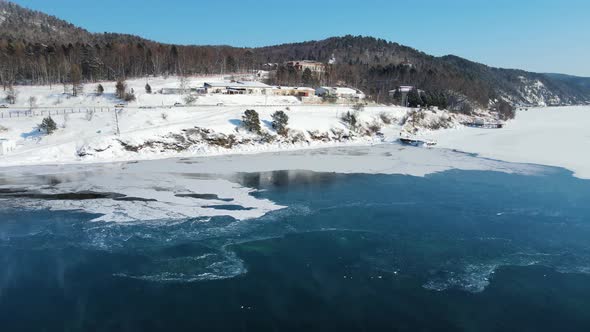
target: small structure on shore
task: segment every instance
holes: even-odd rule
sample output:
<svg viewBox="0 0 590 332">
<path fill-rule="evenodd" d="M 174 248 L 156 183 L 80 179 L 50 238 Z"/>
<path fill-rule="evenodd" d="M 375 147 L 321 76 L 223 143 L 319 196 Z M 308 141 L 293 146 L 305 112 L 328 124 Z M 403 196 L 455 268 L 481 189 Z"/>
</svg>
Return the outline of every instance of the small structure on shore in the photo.
<svg viewBox="0 0 590 332">
<path fill-rule="evenodd" d="M 252 81 L 232 81 L 228 82 L 206 82 L 202 88 L 208 93 L 227 94 L 246 94 L 265 95 L 271 93 L 272 87 L 266 84 L 260 82 Z"/>
<path fill-rule="evenodd" d="M 330 96 L 339 98 L 355 100 L 362 100 L 366 98 L 366 95 L 361 91 L 357 89 L 350 88 L 344 87 L 320 87 L 316 89 L 316 95 L 322 97 L 326 96 Z"/>
<path fill-rule="evenodd" d="M 504 124 L 502 123 L 486 123 L 485 121 L 476 119 L 477 120 L 475 120 L 471 122 L 462 122 L 461 124 L 465 126 L 474 128 L 491 129 L 499 129 L 503 128 Z"/>
</svg>

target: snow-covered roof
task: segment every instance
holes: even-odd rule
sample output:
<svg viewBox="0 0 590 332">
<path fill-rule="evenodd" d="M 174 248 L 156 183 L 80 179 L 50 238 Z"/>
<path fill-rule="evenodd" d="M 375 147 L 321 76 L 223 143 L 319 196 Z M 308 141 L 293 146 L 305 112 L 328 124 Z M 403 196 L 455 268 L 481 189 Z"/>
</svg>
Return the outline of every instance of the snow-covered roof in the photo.
<svg viewBox="0 0 590 332">
<path fill-rule="evenodd" d="M 272 87 L 268 85 L 260 82 L 252 81 L 243 81 L 231 82 L 224 81 L 220 82 L 205 82 L 205 86 L 215 87 L 232 88 L 236 89 L 243 88 L 270 88 Z"/>
<path fill-rule="evenodd" d="M 401 86 L 398 88 L 400 92 L 409 92 L 413 89 L 415 88 L 412 86 Z M 392 93 L 396 91 L 398 89 L 396 89 L 389 91 Z"/>
<path fill-rule="evenodd" d="M 310 87 L 298 87 L 280 86 L 273 86 L 273 88 L 277 89 L 294 90 L 302 90 L 311 91 L 315 91 L 315 89 Z"/>
<path fill-rule="evenodd" d="M 332 93 L 343 95 L 352 95 L 363 94 L 363 93 L 357 90 L 351 88 L 343 87 L 321 87 L 322 89 L 330 91 Z"/>
</svg>

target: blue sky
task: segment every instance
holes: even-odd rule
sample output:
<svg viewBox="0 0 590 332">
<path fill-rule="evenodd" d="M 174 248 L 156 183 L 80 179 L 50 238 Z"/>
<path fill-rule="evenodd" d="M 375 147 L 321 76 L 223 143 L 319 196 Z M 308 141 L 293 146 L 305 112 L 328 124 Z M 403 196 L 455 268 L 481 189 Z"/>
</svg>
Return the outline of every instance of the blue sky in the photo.
<svg viewBox="0 0 590 332">
<path fill-rule="evenodd" d="M 558 72 L 590 77 L 590 0 L 413 0 L 359 0 L 283 1 L 257 0 L 253 1 L 237 0 L 175 0 L 161 1 L 137 0 L 15 0 L 16 3 L 54 15 L 94 32 L 117 32 L 135 34 L 157 41 L 182 44 L 224 44 L 236 46 L 260 46 L 319 39 L 348 34 L 374 36 L 407 45 L 433 55 L 453 54 L 493 66 L 544 72 Z"/>
</svg>

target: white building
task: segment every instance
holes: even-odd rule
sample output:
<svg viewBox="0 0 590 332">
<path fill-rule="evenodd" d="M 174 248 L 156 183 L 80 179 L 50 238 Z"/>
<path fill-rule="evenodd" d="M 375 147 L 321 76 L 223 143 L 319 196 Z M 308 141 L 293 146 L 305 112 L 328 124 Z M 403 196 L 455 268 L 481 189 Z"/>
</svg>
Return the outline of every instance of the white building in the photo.
<svg viewBox="0 0 590 332">
<path fill-rule="evenodd" d="M 317 61 L 305 60 L 298 60 L 294 61 L 290 61 L 286 62 L 287 67 L 291 67 L 295 69 L 297 71 L 303 71 L 307 69 L 310 69 L 312 73 L 317 73 L 321 74 L 326 72 L 326 65 L 323 63 Z"/>
<path fill-rule="evenodd" d="M 307 87 L 294 87 L 276 86 L 275 88 L 274 86 L 272 91 L 274 95 L 283 96 L 309 97 L 311 97 L 315 96 L 315 89 Z"/>
<path fill-rule="evenodd" d="M 393 98 L 398 90 L 401 98 L 400 103 L 403 106 L 407 106 L 408 98 L 408 93 L 414 89 L 416 88 L 413 86 L 400 86 L 396 89 L 392 90 L 389 91 L 389 96 Z M 424 92 L 421 90 L 417 90 L 421 93 Z"/>
<path fill-rule="evenodd" d="M 15 143 L 12 141 L 6 139 L 0 138 L 0 155 L 5 155 L 14 150 L 15 148 Z"/>
<path fill-rule="evenodd" d="M 263 83 L 254 81 L 225 81 L 221 82 L 205 82 L 204 87 L 207 93 L 226 94 L 251 94 L 260 95 L 271 94 L 273 87 Z"/>
<path fill-rule="evenodd" d="M 334 96 L 340 98 L 352 99 L 356 99 L 361 100 L 366 98 L 366 96 L 361 90 L 344 87 L 321 87 L 316 89 L 316 95 L 323 97 L 324 96 Z"/>
</svg>

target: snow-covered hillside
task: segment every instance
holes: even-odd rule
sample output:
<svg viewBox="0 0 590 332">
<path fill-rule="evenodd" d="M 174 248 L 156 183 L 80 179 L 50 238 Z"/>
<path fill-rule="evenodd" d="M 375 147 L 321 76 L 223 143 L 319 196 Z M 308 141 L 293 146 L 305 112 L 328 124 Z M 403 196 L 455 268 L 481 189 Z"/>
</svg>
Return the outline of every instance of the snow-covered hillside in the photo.
<svg viewBox="0 0 590 332">
<path fill-rule="evenodd" d="M 350 144 L 369 144 L 398 139 L 403 122 L 407 122 L 409 109 L 397 107 L 368 106 L 362 111 L 354 111 L 350 105 L 304 105 L 297 98 L 288 96 L 238 95 L 224 95 L 218 94 L 200 95 L 194 104 L 175 107 L 174 103 L 183 103 L 184 96 L 177 94 L 163 94 L 156 92 L 166 88 L 179 88 L 179 78 L 149 78 L 153 93 L 145 93 L 146 79 L 127 81 L 128 91 L 132 89 L 137 99 L 123 108 L 113 107 L 122 102 L 114 96 L 115 82 L 102 82 L 105 91 L 101 96 L 93 92 L 98 84 L 87 84 L 83 93 L 76 97 L 64 92 L 62 86 L 17 86 L 17 106 L 0 110 L 0 138 L 7 140 L 11 147 L 0 159 L 0 166 L 34 164 L 52 164 L 86 162 L 101 162 L 234 153 L 246 153 Z M 242 128 L 242 116 L 247 109 L 253 109 L 259 112 L 263 134 L 253 134 Z M 280 110 L 289 116 L 289 134 L 285 136 L 278 135 L 272 127 L 272 114 Z M 57 125 L 57 129 L 51 136 L 39 130 L 39 124 L 49 113 Z M 201 87 L 205 81 L 221 80 L 222 77 L 191 78 L 187 85 L 191 87 Z M 355 129 L 342 121 L 342 115 L 348 112 L 356 115 Z M 27 106 L 31 97 L 34 102 L 33 117 Z"/>
</svg>

